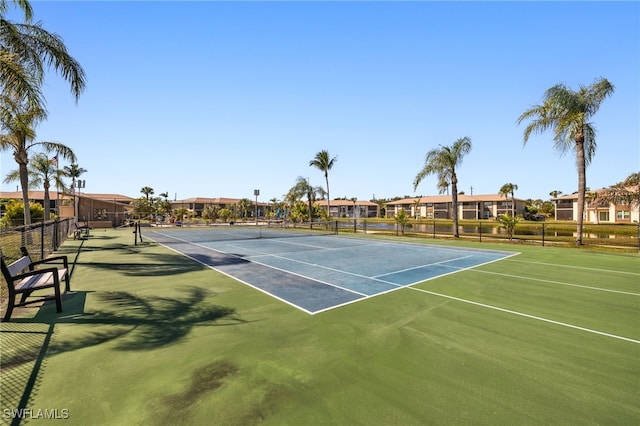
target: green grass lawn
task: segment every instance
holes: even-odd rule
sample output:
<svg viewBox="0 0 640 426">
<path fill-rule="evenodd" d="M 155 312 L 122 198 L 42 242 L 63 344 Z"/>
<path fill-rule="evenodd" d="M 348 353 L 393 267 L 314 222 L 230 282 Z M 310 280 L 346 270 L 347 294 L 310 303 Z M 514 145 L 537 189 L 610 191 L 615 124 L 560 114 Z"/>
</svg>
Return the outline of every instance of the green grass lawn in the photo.
<svg viewBox="0 0 640 426">
<path fill-rule="evenodd" d="M 10 410 L 21 407 L 32 411 L 27 416 L 58 414 L 67 424 L 310 425 L 322 424 L 413 425 L 507 424 L 640 425 L 640 255 L 547 247 L 517 246 L 518 256 L 433 280 L 312 316 L 151 242 L 134 245 L 131 230 L 94 230 L 88 240 L 66 242 L 60 250 L 73 260 L 72 292 L 63 299 L 64 314 L 56 314 L 53 305 L 18 310 L 14 320 L 0 325 L 2 364 L 1 422 L 11 424 Z M 510 250 L 510 245 L 428 240 L 429 243 Z"/>
</svg>

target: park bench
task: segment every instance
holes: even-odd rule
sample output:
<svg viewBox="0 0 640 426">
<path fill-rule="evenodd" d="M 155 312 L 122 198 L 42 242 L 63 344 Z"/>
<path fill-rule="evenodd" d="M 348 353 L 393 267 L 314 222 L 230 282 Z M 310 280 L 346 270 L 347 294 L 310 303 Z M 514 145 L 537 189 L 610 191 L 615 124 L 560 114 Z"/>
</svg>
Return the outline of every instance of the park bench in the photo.
<svg viewBox="0 0 640 426">
<path fill-rule="evenodd" d="M 93 228 L 87 225 L 80 226 L 76 223 L 74 223 L 74 227 L 73 234 L 74 239 L 79 239 L 83 237 L 83 236 L 88 237 L 89 235 L 89 230 Z"/>
<path fill-rule="evenodd" d="M 56 256 L 36 261 L 32 261 L 25 247 L 21 247 L 22 257 L 10 264 L 6 264 L 4 257 L 0 257 L 0 268 L 8 287 L 7 307 L 3 320 L 8 322 L 15 306 L 24 306 L 44 300 L 55 299 L 57 312 L 62 312 L 61 291 L 60 284 L 64 279 L 65 285 L 65 291 L 70 291 L 70 280 L 67 256 Z M 55 291 L 53 296 L 41 296 L 34 300 L 26 300 L 36 291 L 51 288 Z M 16 303 L 17 295 L 21 296 L 20 301 Z M 58 268 L 55 264 L 62 266 Z"/>
</svg>

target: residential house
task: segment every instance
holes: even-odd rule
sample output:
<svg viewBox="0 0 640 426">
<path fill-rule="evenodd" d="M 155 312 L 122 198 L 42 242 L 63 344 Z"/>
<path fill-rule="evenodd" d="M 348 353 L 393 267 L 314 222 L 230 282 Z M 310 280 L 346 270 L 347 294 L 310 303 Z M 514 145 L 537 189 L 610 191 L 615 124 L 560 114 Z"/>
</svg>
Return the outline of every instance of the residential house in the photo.
<svg viewBox="0 0 640 426">
<path fill-rule="evenodd" d="M 451 195 L 438 195 L 403 199 L 386 203 L 386 216 L 391 219 L 401 210 L 405 210 L 411 217 L 433 219 L 453 219 L 453 204 Z M 503 195 L 498 194 L 480 195 L 472 195 L 458 194 L 458 219 L 472 220 L 483 219 L 491 219 L 503 214 L 512 214 L 512 200 L 510 196 L 507 200 Z M 526 201 L 515 197 L 515 206 L 514 211 L 516 215 L 522 215 L 525 211 Z"/>
<path fill-rule="evenodd" d="M 600 189 L 588 192 L 585 200 L 584 221 L 588 223 L 638 223 L 640 219 L 640 215 L 639 206 L 619 205 L 603 202 L 598 195 L 603 193 L 606 189 Z M 563 221 L 577 221 L 578 192 L 572 194 L 566 195 L 552 199 L 555 205 L 555 219 Z"/>
<path fill-rule="evenodd" d="M 338 218 L 372 218 L 379 217 L 380 211 L 380 206 L 374 202 L 363 200 L 356 200 L 340 199 L 338 200 L 330 200 L 329 205 L 330 211 L 328 216 Z M 318 200 L 315 204 L 325 212 L 327 209 L 327 200 Z"/>
<path fill-rule="evenodd" d="M 233 212 L 236 217 L 241 213 L 238 210 L 238 205 L 242 199 L 232 198 L 216 198 L 194 197 L 181 200 L 175 200 L 171 201 L 172 209 L 175 210 L 182 208 L 186 209 L 194 217 L 202 217 L 202 214 L 207 207 L 216 207 L 220 209 L 228 209 Z M 257 202 L 257 214 L 258 218 L 264 218 L 268 214 L 269 206 L 267 203 Z M 255 217 L 255 211 L 249 212 L 250 217 Z M 255 209 L 256 203 L 252 201 L 253 208 Z"/>
<path fill-rule="evenodd" d="M 132 198 L 117 194 L 92 194 L 84 193 L 68 194 L 50 190 L 49 195 L 50 210 L 60 218 L 77 217 L 78 222 L 89 225 L 93 228 L 100 228 L 117 227 L 123 225 L 128 215 Z M 44 205 L 44 191 L 29 191 L 29 200 Z M 22 201 L 22 191 L 14 192 L 0 192 L 0 199 L 13 199 Z M 0 204 L 0 216 L 4 214 L 4 205 Z M 74 206 L 74 199 L 77 203 L 77 212 Z"/>
</svg>

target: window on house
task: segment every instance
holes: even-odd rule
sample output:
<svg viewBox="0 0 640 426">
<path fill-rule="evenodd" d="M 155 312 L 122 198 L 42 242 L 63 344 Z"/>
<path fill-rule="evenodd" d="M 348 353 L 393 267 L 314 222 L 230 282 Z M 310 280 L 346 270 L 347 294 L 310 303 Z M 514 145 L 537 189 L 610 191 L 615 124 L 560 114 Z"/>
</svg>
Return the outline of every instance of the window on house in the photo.
<svg viewBox="0 0 640 426">
<path fill-rule="evenodd" d="M 604 222 L 608 222 L 609 220 L 609 212 L 607 211 L 603 211 L 599 212 L 599 221 Z"/>
<path fill-rule="evenodd" d="M 630 211 L 627 211 L 621 210 L 616 212 L 616 218 L 620 220 L 629 220 L 630 218 Z"/>
</svg>

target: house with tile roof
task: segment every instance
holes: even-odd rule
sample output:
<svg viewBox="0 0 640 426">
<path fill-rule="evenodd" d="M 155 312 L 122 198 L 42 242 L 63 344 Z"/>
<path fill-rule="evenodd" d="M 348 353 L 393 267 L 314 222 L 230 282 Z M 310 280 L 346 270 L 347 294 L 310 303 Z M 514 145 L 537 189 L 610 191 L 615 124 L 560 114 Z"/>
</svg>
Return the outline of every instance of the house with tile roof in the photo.
<svg viewBox="0 0 640 426">
<path fill-rule="evenodd" d="M 49 201 L 51 212 L 62 218 L 72 218 L 77 216 L 78 223 L 87 224 L 93 228 L 100 228 L 117 227 L 124 224 L 130 210 L 130 204 L 133 198 L 117 194 L 92 194 L 79 192 L 74 195 L 55 191 L 49 191 Z M 0 200 L 8 200 L 13 199 L 22 201 L 22 191 L 0 192 Z M 29 191 L 29 200 L 40 204 L 44 206 L 44 191 Z M 4 203 L 0 203 L 0 216 L 4 216 Z M 74 206 L 74 199 L 77 206 L 77 212 Z"/>
<path fill-rule="evenodd" d="M 401 210 L 405 210 L 411 217 L 431 219 L 453 219 L 453 204 L 451 195 L 436 195 L 402 199 L 386 203 L 386 218 L 393 218 Z M 510 196 L 507 200 L 502 194 L 474 195 L 458 194 L 458 217 L 465 220 L 492 219 L 500 215 L 511 214 L 512 210 L 512 200 Z M 525 213 L 526 201 L 515 197 L 515 205 L 513 210 L 517 216 Z"/>
</svg>

